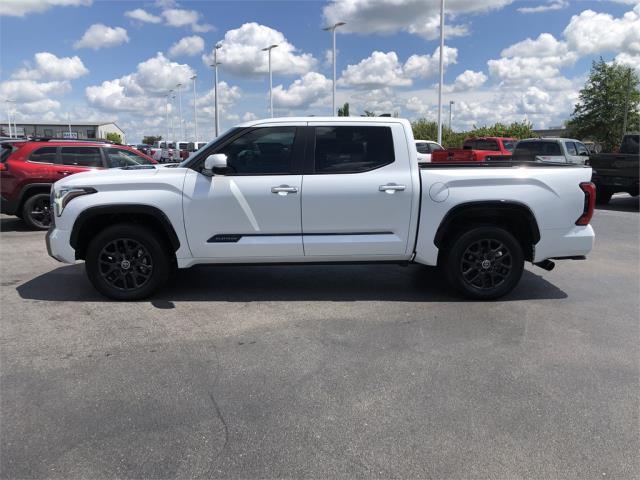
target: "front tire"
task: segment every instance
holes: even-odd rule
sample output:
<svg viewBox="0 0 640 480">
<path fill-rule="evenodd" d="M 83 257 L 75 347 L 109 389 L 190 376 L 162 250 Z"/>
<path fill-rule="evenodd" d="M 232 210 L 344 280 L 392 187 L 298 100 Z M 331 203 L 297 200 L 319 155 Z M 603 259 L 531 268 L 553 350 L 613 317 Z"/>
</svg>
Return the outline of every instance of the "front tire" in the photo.
<svg viewBox="0 0 640 480">
<path fill-rule="evenodd" d="M 25 202 L 22 209 L 22 219 L 32 230 L 45 230 L 49 229 L 51 222 L 50 198 L 49 194 L 44 193 L 40 193 L 30 196 Z"/>
<path fill-rule="evenodd" d="M 511 292 L 521 278 L 524 267 L 524 258 L 522 247 L 512 234 L 501 228 L 489 226 L 482 226 L 465 231 L 455 238 L 451 247 L 447 252 L 442 266 L 446 269 L 446 275 L 451 285 L 467 297 L 477 300 L 491 300 L 499 298 Z"/>
<path fill-rule="evenodd" d="M 137 300 L 147 298 L 160 288 L 166 283 L 170 270 L 171 263 L 170 252 L 167 246 L 156 237 L 149 229 L 133 224 L 117 224 L 103 230 L 89 243 L 86 254 L 86 271 L 89 279 L 96 290 L 107 297 L 116 300 Z"/>
</svg>

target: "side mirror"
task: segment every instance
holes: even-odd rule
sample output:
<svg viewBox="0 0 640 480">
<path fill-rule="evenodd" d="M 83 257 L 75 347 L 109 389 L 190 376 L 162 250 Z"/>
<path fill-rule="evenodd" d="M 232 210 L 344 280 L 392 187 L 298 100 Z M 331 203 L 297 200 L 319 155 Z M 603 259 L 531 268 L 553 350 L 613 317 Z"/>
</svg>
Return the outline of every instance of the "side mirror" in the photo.
<svg viewBox="0 0 640 480">
<path fill-rule="evenodd" d="M 210 176 L 217 174 L 222 174 L 226 173 L 228 167 L 227 162 L 227 155 L 220 153 L 210 155 L 205 159 L 204 164 L 203 174 Z"/>
</svg>

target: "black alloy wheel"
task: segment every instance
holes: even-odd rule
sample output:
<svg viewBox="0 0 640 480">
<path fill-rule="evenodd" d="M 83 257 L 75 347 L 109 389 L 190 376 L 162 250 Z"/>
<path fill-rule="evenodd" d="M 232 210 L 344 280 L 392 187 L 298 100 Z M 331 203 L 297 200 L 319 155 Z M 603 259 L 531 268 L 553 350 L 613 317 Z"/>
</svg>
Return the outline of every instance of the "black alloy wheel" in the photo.
<svg viewBox="0 0 640 480">
<path fill-rule="evenodd" d="M 48 230 L 51 224 L 51 217 L 52 213 L 49 194 L 41 193 L 32 196 L 25 201 L 22 211 L 22 218 L 29 227 L 36 230 Z"/>
<path fill-rule="evenodd" d="M 94 288 L 107 297 L 117 300 L 138 300 L 148 297 L 165 284 L 175 260 L 173 252 L 163 237 L 156 232 L 138 224 L 122 223 L 108 227 L 101 231 L 88 243 L 85 259 L 87 274 Z"/>
<path fill-rule="evenodd" d="M 496 299 L 509 293 L 518 283 L 522 275 L 524 267 L 524 256 L 522 246 L 510 232 L 500 227 L 486 226 L 479 226 L 459 233 L 457 237 L 453 238 L 449 248 L 445 250 L 441 265 L 451 285 L 457 289 L 467 297 L 478 300 L 487 300 Z"/>
<path fill-rule="evenodd" d="M 146 284 L 151 278 L 153 271 L 153 261 L 151 256 L 145 246 L 136 240 L 129 238 L 118 238 L 105 245 L 99 255 L 99 272 L 105 282 L 116 289 L 126 291 L 140 288 Z"/>
</svg>

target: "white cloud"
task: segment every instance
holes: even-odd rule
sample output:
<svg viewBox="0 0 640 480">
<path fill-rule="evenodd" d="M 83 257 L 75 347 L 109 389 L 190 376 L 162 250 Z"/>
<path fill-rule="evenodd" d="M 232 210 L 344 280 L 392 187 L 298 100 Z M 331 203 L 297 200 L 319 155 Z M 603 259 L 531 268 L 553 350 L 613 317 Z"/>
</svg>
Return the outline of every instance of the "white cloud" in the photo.
<svg viewBox="0 0 640 480">
<path fill-rule="evenodd" d="M 186 56 L 193 56 L 203 52 L 205 43 L 203 38 L 199 36 L 194 35 L 194 36 L 185 37 L 173 44 L 169 50 L 169 54 L 171 57 Z"/>
<path fill-rule="evenodd" d="M 287 88 L 282 85 L 277 85 L 273 90 L 273 94 L 274 108 L 292 108 L 305 109 L 316 102 L 327 99 L 332 90 L 332 81 L 321 74 L 316 72 L 310 72 L 296 80 Z"/>
<path fill-rule="evenodd" d="M 134 20 L 146 23 L 151 23 L 156 24 L 162 21 L 161 17 L 152 14 L 141 8 L 138 8 L 133 10 L 125 12 L 125 16 Z"/>
<path fill-rule="evenodd" d="M 129 42 L 129 38 L 126 30 L 121 27 L 109 27 L 101 23 L 91 25 L 80 40 L 74 43 L 74 48 L 78 49 L 83 48 L 90 48 L 96 50 L 103 48 L 115 46 Z"/>
<path fill-rule="evenodd" d="M 167 25 L 174 27 L 181 27 L 190 26 L 194 32 L 206 32 L 212 30 L 213 26 L 206 24 L 199 24 L 200 17 L 200 13 L 194 10 L 189 10 L 177 8 L 169 8 L 164 10 L 163 10 L 161 15 L 163 16 Z"/>
<path fill-rule="evenodd" d="M 477 88 L 483 85 L 487 81 L 487 76 L 482 72 L 477 72 L 470 70 L 465 70 L 464 72 L 456 77 L 452 90 L 452 91 L 456 92 L 472 90 Z"/>
<path fill-rule="evenodd" d="M 415 78 L 430 78 L 439 74 L 439 57 L 440 49 L 438 46 L 432 55 L 412 55 L 405 63 L 404 68 L 404 72 L 408 77 Z M 444 67 L 457 63 L 457 56 L 458 52 L 456 48 L 452 48 L 445 45 L 444 49 L 443 60 Z"/>
<path fill-rule="evenodd" d="M 349 65 L 342 73 L 340 84 L 362 88 L 405 87 L 412 85 L 412 78 L 428 78 L 437 75 L 439 70 L 439 46 L 432 55 L 413 55 L 408 58 L 404 65 L 400 62 L 396 53 L 392 51 L 387 53 L 376 51 L 355 65 Z M 443 62 L 446 66 L 457 62 L 457 49 L 445 46 Z"/>
<path fill-rule="evenodd" d="M 575 50 L 582 55 L 606 52 L 623 52 L 636 54 L 640 53 L 640 3 L 633 10 L 624 14 L 622 18 L 615 18 L 609 14 L 595 12 L 591 10 L 586 10 L 577 15 L 573 16 L 563 33 L 570 48 Z"/>
<path fill-rule="evenodd" d="M 242 121 L 245 122 L 253 121 L 258 119 L 257 115 L 252 112 L 245 112 L 243 116 L 242 117 Z"/>
<path fill-rule="evenodd" d="M 195 72 L 188 65 L 172 62 L 159 52 L 156 56 L 138 64 L 136 72 L 113 80 L 106 80 L 100 85 L 88 86 L 85 91 L 88 102 L 93 106 L 109 111 L 130 111 L 145 115 L 164 114 L 164 103 L 162 99 L 170 89 L 175 89 L 177 84 L 187 85 Z"/>
<path fill-rule="evenodd" d="M 517 9 L 520 13 L 540 13 L 548 11 L 560 10 L 569 7 L 569 0 L 549 0 L 547 3 L 532 7 L 521 7 Z"/>
<path fill-rule="evenodd" d="M 301 75 L 311 70 L 317 62 L 311 54 L 299 52 L 285 37 L 281 32 L 266 26 L 252 22 L 243 24 L 240 28 L 227 31 L 222 42 L 222 46 L 218 52 L 218 60 L 224 64 L 225 71 L 241 76 L 250 75 L 261 75 L 268 72 L 268 53 L 260 50 L 265 47 L 275 44 L 279 46 L 272 50 L 272 70 L 274 74 L 287 75 Z M 213 62 L 213 53 L 203 55 L 203 61 L 208 65 Z"/>
<path fill-rule="evenodd" d="M 31 80 L 8 80 L 0 84 L 0 98 L 7 98 L 19 103 L 29 103 L 44 100 L 50 95 L 62 95 L 71 91 L 71 84 L 67 81 L 38 82 Z"/>
<path fill-rule="evenodd" d="M 41 13 L 55 6 L 88 6 L 92 4 L 92 0 L 2 0 L 0 3 L 0 15 L 23 17 L 28 14 L 35 13 Z"/>
<path fill-rule="evenodd" d="M 628 66 L 633 68 L 640 73 L 640 54 L 636 55 L 625 53 L 620 53 L 615 57 L 615 61 L 620 64 Z"/>
<path fill-rule="evenodd" d="M 239 87 L 230 85 L 224 81 L 218 83 L 218 103 L 221 113 L 228 113 L 229 109 L 237 103 L 242 98 L 242 91 Z M 213 88 L 204 95 L 198 98 L 197 103 L 199 110 L 213 118 L 215 112 L 214 108 L 215 98 L 215 92 Z"/>
<path fill-rule="evenodd" d="M 53 80 L 73 80 L 89 73 L 89 71 L 78 56 L 68 57 L 60 57 L 48 52 L 40 52 L 35 54 L 35 68 L 22 68 L 12 74 L 10 78 L 20 80 L 38 80 L 42 79 Z"/>
<path fill-rule="evenodd" d="M 323 16 L 326 24 L 331 25 L 342 20 L 347 25 L 340 27 L 339 32 L 368 34 L 372 33 L 385 34 L 391 34 L 401 31 L 419 35 L 427 39 L 435 39 L 439 34 L 439 22 L 440 0 L 334 0 L 323 8 Z M 503 7 L 509 4 L 514 0 L 447 0 L 446 11 L 448 18 L 445 24 L 448 37 L 466 35 L 469 29 L 464 25 L 457 25 L 451 24 L 451 20 L 460 14 L 485 12 Z"/>
</svg>

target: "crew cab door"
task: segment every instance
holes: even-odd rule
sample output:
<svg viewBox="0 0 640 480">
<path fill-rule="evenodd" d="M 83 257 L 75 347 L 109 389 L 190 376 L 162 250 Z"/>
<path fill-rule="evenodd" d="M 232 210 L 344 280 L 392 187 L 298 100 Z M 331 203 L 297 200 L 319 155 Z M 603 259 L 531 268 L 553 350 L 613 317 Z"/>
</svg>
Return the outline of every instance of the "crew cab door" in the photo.
<svg viewBox="0 0 640 480">
<path fill-rule="evenodd" d="M 183 193 L 183 208 L 185 225 L 189 246 L 195 258 L 214 258 L 218 261 L 242 262 L 263 260 L 283 261 L 303 257 L 301 222 L 302 163 L 304 152 L 304 140 L 301 125 L 281 126 L 277 125 L 261 126 L 245 131 L 220 146 L 213 147 L 203 153 L 201 162 L 186 173 Z M 205 158 L 214 153 L 221 153 L 227 156 L 228 169 L 225 174 L 210 176 L 200 173 Z"/>
<path fill-rule="evenodd" d="M 309 122 L 310 141 L 307 146 L 307 162 L 305 166 L 304 187 L 302 194 L 302 225 L 305 256 L 348 256 L 352 259 L 368 256 L 404 258 L 407 254 L 413 199 L 412 172 L 416 165 L 411 166 L 407 142 L 402 125 L 394 123 L 385 124 L 330 122 L 324 123 Z"/>
</svg>

